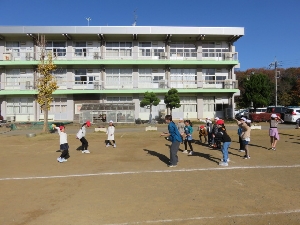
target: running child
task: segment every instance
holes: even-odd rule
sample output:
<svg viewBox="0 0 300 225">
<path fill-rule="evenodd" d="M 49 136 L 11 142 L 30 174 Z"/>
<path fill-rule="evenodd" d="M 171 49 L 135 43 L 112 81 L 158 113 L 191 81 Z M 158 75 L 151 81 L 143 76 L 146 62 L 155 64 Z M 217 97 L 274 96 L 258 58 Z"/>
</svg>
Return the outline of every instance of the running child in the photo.
<svg viewBox="0 0 300 225">
<path fill-rule="evenodd" d="M 56 127 L 56 125 L 54 124 L 52 124 L 52 127 L 57 130 L 60 137 L 60 148 L 62 151 L 61 156 L 57 158 L 57 161 L 61 163 L 66 162 L 69 157 L 69 147 L 67 139 L 67 135 L 65 131 L 65 127 L 64 126 Z"/>
<path fill-rule="evenodd" d="M 106 134 L 108 135 L 106 142 L 105 140 L 106 144 L 106 147 L 110 147 L 108 146 L 112 145 L 111 142 L 112 140 L 113 144 L 113 147 L 116 148 L 116 144 L 114 139 L 115 127 L 112 120 L 109 121 L 109 126 L 108 126 Z"/>
<path fill-rule="evenodd" d="M 82 145 L 82 153 L 86 153 L 87 154 L 91 152 L 87 149 L 88 147 L 88 142 L 85 137 L 86 135 L 86 127 L 90 127 L 91 124 L 90 121 L 86 121 L 79 130 L 76 136 L 77 136 L 77 138 L 81 141 Z"/>
</svg>

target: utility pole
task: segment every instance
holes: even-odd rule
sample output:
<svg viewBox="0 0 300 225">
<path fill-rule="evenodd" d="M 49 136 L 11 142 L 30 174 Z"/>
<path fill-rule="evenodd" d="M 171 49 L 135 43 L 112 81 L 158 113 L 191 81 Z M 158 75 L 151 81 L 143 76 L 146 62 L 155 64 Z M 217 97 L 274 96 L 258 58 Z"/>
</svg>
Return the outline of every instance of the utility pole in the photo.
<svg viewBox="0 0 300 225">
<path fill-rule="evenodd" d="M 278 78 L 277 76 L 279 71 L 277 71 L 278 66 L 281 66 L 277 60 L 276 61 L 276 56 L 274 62 L 270 63 L 269 68 L 273 67 L 274 65 L 275 73 L 275 106 L 277 106 L 277 78 Z"/>
</svg>

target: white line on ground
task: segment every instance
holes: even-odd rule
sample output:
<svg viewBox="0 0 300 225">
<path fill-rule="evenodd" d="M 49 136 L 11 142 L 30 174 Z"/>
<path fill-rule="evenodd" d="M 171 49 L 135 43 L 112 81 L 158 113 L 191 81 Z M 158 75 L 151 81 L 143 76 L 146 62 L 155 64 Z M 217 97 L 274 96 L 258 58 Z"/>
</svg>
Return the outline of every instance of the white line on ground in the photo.
<svg viewBox="0 0 300 225">
<path fill-rule="evenodd" d="M 246 217 L 261 216 L 274 215 L 287 214 L 296 213 L 300 213 L 300 209 L 295 209 L 297 210 L 292 210 L 277 212 L 271 212 L 259 213 L 241 214 L 237 214 L 221 216 L 212 217 L 214 216 L 208 217 L 210 216 L 204 217 L 195 217 L 191 218 L 173 219 L 168 219 L 152 221 L 130 222 L 123 223 L 105 224 L 106 225 L 129 225 L 138 224 L 157 223 L 167 223 L 185 221 L 197 220 L 210 219 L 221 219 L 237 217 Z"/>
<path fill-rule="evenodd" d="M 121 134 L 121 138 L 126 134 L 125 132 L 122 136 Z"/>
<path fill-rule="evenodd" d="M 243 166 L 237 167 L 222 167 L 208 168 L 182 169 L 175 169 L 175 170 L 171 168 L 166 170 L 159 170 L 139 171 L 135 171 L 113 172 L 96 173 L 90 174 L 74 174 L 68 175 L 50 176 L 46 176 L 26 177 L 18 177 L 4 178 L 0 178 L 0 181 L 11 180 L 22 180 L 43 179 L 49 179 L 60 178 L 81 177 L 97 176 L 118 175 L 136 174 L 151 173 L 166 173 L 183 172 L 204 171 L 228 170 L 251 169 L 268 169 L 289 168 L 299 168 L 300 164 L 296 164 L 298 165 L 289 165 L 267 166 L 249 166 L 241 167 Z"/>
</svg>

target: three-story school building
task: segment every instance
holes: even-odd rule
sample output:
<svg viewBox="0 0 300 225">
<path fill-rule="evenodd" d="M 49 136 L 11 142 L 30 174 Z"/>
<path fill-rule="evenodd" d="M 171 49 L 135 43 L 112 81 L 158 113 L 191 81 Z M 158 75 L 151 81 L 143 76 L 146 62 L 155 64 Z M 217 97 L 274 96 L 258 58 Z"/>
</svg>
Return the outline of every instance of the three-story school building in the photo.
<svg viewBox="0 0 300 225">
<path fill-rule="evenodd" d="M 108 119 L 118 122 L 133 122 L 140 117 L 143 121 L 149 118 L 149 109 L 139 107 L 145 91 L 155 92 L 161 100 L 160 104 L 153 107 L 152 118 L 158 117 L 162 113 L 167 114 L 164 102 L 164 95 L 171 87 L 178 90 L 181 102 L 181 107 L 173 110 L 173 117 L 193 119 L 211 117 L 232 117 L 234 106 L 233 95 L 239 93 L 238 86 L 234 70 L 239 66 L 238 54 L 233 43 L 244 35 L 244 28 L 236 27 L 175 27 L 153 26 L 0 26 L 0 92 L 1 114 L 6 120 L 23 121 L 38 121 L 43 119 L 43 114 L 35 98 L 37 93 L 36 86 L 36 81 L 39 75 L 36 71 L 39 63 L 40 49 L 36 42 L 39 37 L 44 34 L 47 42 L 46 50 L 52 52 L 57 69 L 54 74 L 60 88 L 53 93 L 54 100 L 49 111 L 49 118 L 58 121 L 77 121 L 84 118 L 89 118 L 93 121 Z"/>
</svg>

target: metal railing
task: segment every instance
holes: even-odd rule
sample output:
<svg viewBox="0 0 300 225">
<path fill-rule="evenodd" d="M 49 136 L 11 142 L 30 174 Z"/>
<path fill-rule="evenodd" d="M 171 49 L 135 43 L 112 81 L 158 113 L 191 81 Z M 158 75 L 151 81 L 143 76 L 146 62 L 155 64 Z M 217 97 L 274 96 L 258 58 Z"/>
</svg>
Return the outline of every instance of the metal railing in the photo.
<svg viewBox="0 0 300 225">
<path fill-rule="evenodd" d="M 62 52 L 52 52 L 52 56 L 54 60 L 113 60 L 111 59 L 118 60 L 193 60 L 204 61 L 208 60 L 213 61 L 238 61 L 238 52 L 212 53 L 203 52 L 191 53 L 169 53 L 163 52 L 159 53 L 152 53 L 152 52 L 145 54 L 146 53 L 128 51 L 130 52 L 104 52 L 102 55 L 101 52 L 95 51 L 73 51 L 71 52 L 66 51 Z M 4 52 L 2 58 L 3 61 L 40 61 L 40 52 L 24 52 L 20 51 L 18 52 Z"/>
<path fill-rule="evenodd" d="M 161 80 L 157 82 L 128 81 L 124 82 L 120 81 L 111 82 L 99 81 L 60 81 L 58 84 L 59 87 L 58 90 L 120 90 L 143 89 L 168 89 L 172 88 L 181 89 L 238 89 L 238 80 L 213 81 L 204 81 L 206 80 L 198 81 L 177 81 L 165 80 Z M 36 84 L 38 83 L 33 80 L 27 80 L 29 81 L 11 82 L 0 82 L 1 90 L 18 90 L 22 91 L 27 90 L 36 90 Z"/>
</svg>

